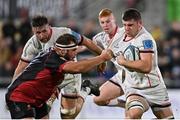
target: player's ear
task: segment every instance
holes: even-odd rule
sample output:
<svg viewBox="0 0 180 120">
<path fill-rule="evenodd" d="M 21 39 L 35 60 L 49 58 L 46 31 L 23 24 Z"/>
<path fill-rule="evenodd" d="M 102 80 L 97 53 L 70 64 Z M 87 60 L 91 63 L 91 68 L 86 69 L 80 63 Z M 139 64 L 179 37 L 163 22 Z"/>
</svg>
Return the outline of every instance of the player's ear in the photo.
<svg viewBox="0 0 180 120">
<path fill-rule="evenodd" d="M 66 55 L 67 51 L 68 50 L 61 50 L 61 53 L 64 57 Z"/>
<path fill-rule="evenodd" d="M 142 25 L 142 20 L 139 20 L 139 24 Z"/>
<path fill-rule="evenodd" d="M 54 48 L 56 52 L 57 53 L 62 56 L 65 56 L 67 52 L 67 50 L 57 49 L 59 48 L 55 47 Z"/>
</svg>

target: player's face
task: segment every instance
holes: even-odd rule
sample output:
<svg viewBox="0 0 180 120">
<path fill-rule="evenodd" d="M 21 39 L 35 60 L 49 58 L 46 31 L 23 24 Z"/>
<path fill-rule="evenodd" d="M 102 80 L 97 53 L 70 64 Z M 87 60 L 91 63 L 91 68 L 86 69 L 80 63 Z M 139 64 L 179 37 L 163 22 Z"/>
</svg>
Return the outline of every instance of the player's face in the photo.
<svg viewBox="0 0 180 120">
<path fill-rule="evenodd" d="M 135 37 L 138 33 L 140 29 L 142 24 L 141 25 L 141 21 L 136 21 L 132 19 L 132 20 L 125 21 L 121 21 L 123 22 L 124 29 L 125 27 L 125 32 L 128 37 Z"/>
<path fill-rule="evenodd" d="M 62 56 L 67 60 L 73 60 L 77 54 L 77 48 L 72 49 L 68 50 L 63 50 L 57 47 L 55 47 L 55 50 L 58 55 Z"/>
<path fill-rule="evenodd" d="M 73 60 L 77 54 L 77 48 L 71 50 L 67 50 L 67 55 L 65 56 L 68 56 L 69 60 Z"/>
<path fill-rule="evenodd" d="M 49 25 L 42 25 L 44 26 L 36 27 L 31 28 L 33 29 L 33 33 L 36 35 L 37 39 L 44 43 L 46 43 L 50 38 L 51 34 L 51 30 L 49 29 L 51 29 Z"/>
<path fill-rule="evenodd" d="M 111 34 L 114 30 L 115 28 L 116 30 L 116 24 L 115 19 L 113 15 L 108 15 L 110 16 L 99 17 L 99 21 L 100 25 L 103 30 L 104 31 L 109 34 Z"/>
</svg>

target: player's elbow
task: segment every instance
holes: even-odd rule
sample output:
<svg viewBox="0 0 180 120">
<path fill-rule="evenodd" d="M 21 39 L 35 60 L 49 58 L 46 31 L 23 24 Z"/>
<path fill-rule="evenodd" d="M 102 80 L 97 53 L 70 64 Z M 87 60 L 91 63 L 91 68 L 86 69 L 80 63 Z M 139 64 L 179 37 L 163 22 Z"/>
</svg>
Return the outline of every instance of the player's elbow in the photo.
<svg viewBox="0 0 180 120">
<path fill-rule="evenodd" d="M 151 66 L 147 66 L 145 67 L 144 67 L 142 72 L 146 74 L 150 73 L 152 68 Z"/>
<path fill-rule="evenodd" d="M 145 70 L 144 69 L 143 73 L 148 74 L 149 74 L 151 70 L 147 70 L 149 69 Z"/>
</svg>

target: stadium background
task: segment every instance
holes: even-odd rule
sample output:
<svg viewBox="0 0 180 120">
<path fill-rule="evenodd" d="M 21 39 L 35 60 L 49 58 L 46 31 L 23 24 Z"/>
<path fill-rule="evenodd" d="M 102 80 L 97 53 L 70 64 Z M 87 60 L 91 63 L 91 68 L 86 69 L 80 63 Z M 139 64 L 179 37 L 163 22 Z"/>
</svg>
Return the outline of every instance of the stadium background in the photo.
<svg viewBox="0 0 180 120">
<path fill-rule="evenodd" d="M 20 57 L 23 47 L 26 42 L 32 35 L 30 23 L 30 19 L 37 14 L 42 14 L 46 15 L 49 19 L 52 26 L 64 26 L 72 28 L 73 30 L 81 33 L 91 38 L 97 33 L 101 31 L 101 28 L 99 26 L 97 17 L 99 12 L 102 8 L 110 8 L 114 13 L 117 19 L 117 23 L 122 27 L 121 20 L 121 15 L 123 11 L 127 8 L 132 7 L 137 8 L 142 14 L 144 25 L 148 30 L 154 37 L 156 41 L 158 46 L 159 61 L 159 66 L 163 75 L 166 84 L 172 101 L 173 110 L 176 118 L 180 118 L 180 115 L 178 116 L 180 105 L 180 97 L 177 96 L 180 91 L 180 22 L 180 1 L 178 0 L 107 0 L 39 0 L 0 0 L 0 89 L 0 107 L 0 118 L 10 118 L 8 113 L 4 106 L 4 95 L 6 88 L 9 84 Z M 88 97 L 85 105 L 81 113 L 80 112 L 79 118 L 123 118 L 123 109 L 117 108 L 98 107 L 92 103 L 92 97 Z M 100 85 L 113 75 L 116 71 L 110 61 L 106 70 L 106 74 L 100 77 L 95 70 L 82 75 L 84 79 L 92 79 L 94 83 Z M 59 102 L 56 102 L 55 107 L 51 113 L 51 118 L 57 118 L 59 113 L 57 107 Z M 81 59 L 93 56 L 89 51 L 86 51 L 77 56 Z M 144 118 L 150 118 L 154 117 L 150 111 L 145 114 Z"/>
</svg>

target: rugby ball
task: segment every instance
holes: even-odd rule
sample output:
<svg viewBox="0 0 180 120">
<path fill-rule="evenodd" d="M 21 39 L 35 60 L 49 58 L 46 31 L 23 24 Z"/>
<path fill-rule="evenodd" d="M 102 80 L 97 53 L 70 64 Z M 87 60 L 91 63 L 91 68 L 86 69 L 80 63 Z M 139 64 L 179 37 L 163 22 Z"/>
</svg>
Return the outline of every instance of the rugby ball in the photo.
<svg viewBox="0 0 180 120">
<path fill-rule="evenodd" d="M 132 45 L 129 45 L 124 51 L 123 56 L 124 54 L 125 59 L 132 61 L 139 60 L 140 59 L 140 55 L 139 50 L 138 48 Z"/>
</svg>

